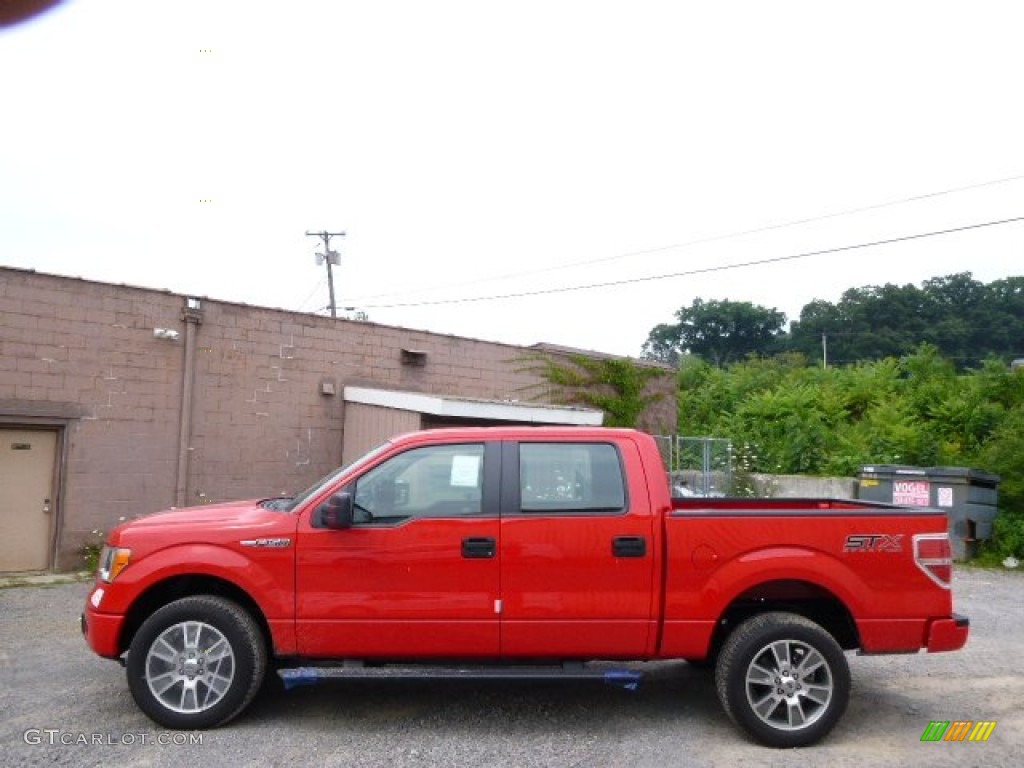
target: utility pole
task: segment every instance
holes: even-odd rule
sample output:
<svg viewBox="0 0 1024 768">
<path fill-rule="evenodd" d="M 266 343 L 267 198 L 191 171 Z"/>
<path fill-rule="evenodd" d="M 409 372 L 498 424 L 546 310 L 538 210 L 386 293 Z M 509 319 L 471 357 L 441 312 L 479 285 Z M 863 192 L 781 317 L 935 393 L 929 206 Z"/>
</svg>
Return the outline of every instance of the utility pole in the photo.
<svg viewBox="0 0 1024 768">
<path fill-rule="evenodd" d="M 821 336 L 822 342 L 823 364 L 823 369 L 828 369 L 827 343 L 827 334 L 822 332 Z"/>
<path fill-rule="evenodd" d="M 316 253 L 316 264 L 326 263 L 329 289 L 331 317 L 336 319 L 336 305 L 333 279 L 332 266 L 340 265 L 340 257 L 337 251 L 330 251 L 330 238 L 336 236 L 341 237 L 345 237 L 345 232 L 339 232 L 331 233 L 326 231 L 318 232 L 313 232 L 307 231 L 305 236 L 313 236 L 321 238 L 324 244 L 324 253 Z"/>
</svg>

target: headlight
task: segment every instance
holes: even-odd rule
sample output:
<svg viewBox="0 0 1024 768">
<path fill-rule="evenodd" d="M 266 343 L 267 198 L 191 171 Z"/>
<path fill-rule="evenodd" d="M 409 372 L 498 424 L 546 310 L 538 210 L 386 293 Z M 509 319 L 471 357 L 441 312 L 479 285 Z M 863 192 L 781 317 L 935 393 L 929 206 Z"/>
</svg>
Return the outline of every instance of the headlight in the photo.
<svg viewBox="0 0 1024 768">
<path fill-rule="evenodd" d="M 127 548 L 119 547 L 104 546 L 100 556 L 99 563 L 98 575 L 101 580 L 108 583 L 113 581 L 128 564 L 131 554 L 131 550 Z"/>
</svg>

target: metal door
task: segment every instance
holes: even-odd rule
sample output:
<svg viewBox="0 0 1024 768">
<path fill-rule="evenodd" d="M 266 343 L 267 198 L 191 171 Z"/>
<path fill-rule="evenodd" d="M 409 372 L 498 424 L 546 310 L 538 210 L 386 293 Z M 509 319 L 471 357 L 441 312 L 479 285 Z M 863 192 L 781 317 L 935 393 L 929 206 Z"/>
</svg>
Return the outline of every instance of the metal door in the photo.
<svg viewBox="0 0 1024 768">
<path fill-rule="evenodd" d="M 0 572 L 46 570 L 49 566 L 53 528 L 54 506 L 54 476 L 58 439 L 57 431 L 4 428 L 0 430 Z"/>
</svg>

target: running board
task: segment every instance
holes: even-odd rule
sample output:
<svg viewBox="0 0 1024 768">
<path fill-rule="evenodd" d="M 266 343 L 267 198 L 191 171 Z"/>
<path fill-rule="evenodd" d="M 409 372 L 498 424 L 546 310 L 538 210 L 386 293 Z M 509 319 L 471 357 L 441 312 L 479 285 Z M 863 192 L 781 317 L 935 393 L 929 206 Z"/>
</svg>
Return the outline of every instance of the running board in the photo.
<svg viewBox="0 0 1024 768">
<path fill-rule="evenodd" d="M 391 665 L 367 666 L 360 662 L 348 662 L 339 666 L 314 666 L 277 669 L 286 690 L 303 685 L 311 685 L 326 679 L 412 679 L 521 680 L 530 681 L 551 680 L 596 681 L 630 690 L 636 690 L 643 676 L 642 672 L 630 669 L 616 668 L 589 668 L 579 663 L 571 663 L 558 666 L 463 666 Z"/>
</svg>

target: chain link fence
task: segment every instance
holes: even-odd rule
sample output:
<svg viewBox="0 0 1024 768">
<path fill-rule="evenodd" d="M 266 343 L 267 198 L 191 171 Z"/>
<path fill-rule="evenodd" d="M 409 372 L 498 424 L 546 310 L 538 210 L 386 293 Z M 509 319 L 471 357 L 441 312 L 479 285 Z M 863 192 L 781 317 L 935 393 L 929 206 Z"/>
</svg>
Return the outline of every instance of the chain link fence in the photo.
<svg viewBox="0 0 1024 768">
<path fill-rule="evenodd" d="M 733 448 L 731 440 L 721 438 L 674 436 L 655 436 L 670 482 L 672 495 L 676 497 L 686 496 L 715 497 L 734 495 L 733 460 Z"/>
</svg>

